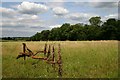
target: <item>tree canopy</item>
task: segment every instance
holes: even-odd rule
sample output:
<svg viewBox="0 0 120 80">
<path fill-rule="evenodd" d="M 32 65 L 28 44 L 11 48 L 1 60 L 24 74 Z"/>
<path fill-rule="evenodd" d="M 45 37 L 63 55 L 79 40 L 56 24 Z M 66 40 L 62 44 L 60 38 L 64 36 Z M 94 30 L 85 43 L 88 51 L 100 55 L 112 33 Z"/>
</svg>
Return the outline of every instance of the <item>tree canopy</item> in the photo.
<svg viewBox="0 0 120 80">
<path fill-rule="evenodd" d="M 101 17 L 95 16 L 97 17 L 93 17 L 89 19 L 90 24 L 93 26 L 100 26 L 100 25 L 102 21 L 101 22 Z"/>
<path fill-rule="evenodd" d="M 53 28 L 50 30 L 44 30 L 40 32 L 37 33 L 31 37 L 30 38 L 29 40 L 38 41 L 42 40 L 43 41 L 51 40 L 53 41 L 58 40 L 56 41 L 63 40 L 61 41 L 68 40 L 74 41 L 79 40 L 120 40 L 120 20 L 119 20 L 112 18 L 109 19 L 104 22 L 101 21 L 101 17 L 93 17 L 89 19 L 90 24 L 89 25 L 87 24 L 82 24 L 84 23 L 80 24 L 80 23 L 72 25 L 68 23 L 64 23 L 61 27 Z"/>
</svg>

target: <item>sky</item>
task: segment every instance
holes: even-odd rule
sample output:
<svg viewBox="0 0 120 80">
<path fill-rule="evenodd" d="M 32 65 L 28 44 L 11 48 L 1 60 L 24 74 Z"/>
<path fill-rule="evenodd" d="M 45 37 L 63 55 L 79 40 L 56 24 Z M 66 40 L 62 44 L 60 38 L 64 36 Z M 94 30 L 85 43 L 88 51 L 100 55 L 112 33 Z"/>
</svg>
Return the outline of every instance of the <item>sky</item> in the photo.
<svg viewBox="0 0 120 80">
<path fill-rule="evenodd" d="M 39 2 L 39 0 L 35 2 L 28 0 L 21 1 L 11 2 L 8 0 L 4 0 L 0 6 L 0 12 L 2 15 L 0 18 L 2 18 L 2 20 L 0 23 L 0 29 L 2 32 L 2 37 L 28 37 L 32 36 L 37 32 L 39 32 L 43 30 L 49 30 L 55 27 L 60 27 L 62 24 L 67 23 L 73 24 L 80 23 L 89 24 L 89 20 L 91 17 L 100 16 L 103 22 L 109 18 L 118 18 L 118 2 L 99 2 L 99 0 L 94 0 L 94 2 L 88 2 L 90 1 L 82 2 L 76 1 L 72 2 L 68 1 L 58 0 L 58 2 L 54 2 L 50 1 L 46 2 L 43 1 Z"/>
</svg>

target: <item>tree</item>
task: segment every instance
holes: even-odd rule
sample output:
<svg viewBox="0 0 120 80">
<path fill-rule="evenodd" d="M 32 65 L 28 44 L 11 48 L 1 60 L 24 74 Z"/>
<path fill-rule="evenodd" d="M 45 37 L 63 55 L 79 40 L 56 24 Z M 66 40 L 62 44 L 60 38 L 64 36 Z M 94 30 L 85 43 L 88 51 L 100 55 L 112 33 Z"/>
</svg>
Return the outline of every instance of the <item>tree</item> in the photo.
<svg viewBox="0 0 120 80">
<path fill-rule="evenodd" d="M 74 41 L 79 40 L 120 40 L 120 20 L 119 20 L 112 18 L 111 18 L 107 20 L 101 25 L 100 26 L 101 22 L 101 18 L 99 17 L 93 17 L 89 19 L 90 23 L 91 23 L 90 25 L 86 24 L 84 25 L 79 23 L 77 24 L 72 25 L 68 23 L 63 24 L 61 27 L 53 28 L 50 30 L 44 30 L 39 33 L 37 33 L 29 39 L 32 40 L 38 41 L 41 40 L 45 40 L 43 41 L 52 40 L 58 40 L 56 41 L 63 40 L 61 41 L 68 40 Z"/>
<path fill-rule="evenodd" d="M 103 23 L 105 24 L 102 25 L 102 39 L 108 40 L 112 40 L 117 39 L 117 36 L 118 32 L 117 34 L 118 27 L 116 19 L 110 18 L 112 19 L 105 20 L 107 21 Z"/>
<path fill-rule="evenodd" d="M 68 23 L 63 24 L 60 28 L 60 37 L 62 41 L 67 40 L 68 40 L 68 36 L 70 36 L 68 34 L 70 30 L 70 24 Z"/>
<path fill-rule="evenodd" d="M 41 39 L 41 33 L 37 32 L 36 34 L 31 37 L 30 36 L 30 40 L 35 41 L 40 41 Z"/>
<path fill-rule="evenodd" d="M 61 34 L 59 26 L 58 28 L 53 28 L 50 32 L 49 36 L 49 40 L 61 40 Z"/>
<path fill-rule="evenodd" d="M 50 32 L 49 30 L 43 30 L 41 33 L 41 40 L 45 41 L 49 40 L 49 36 Z"/>
<path fill-rule="evenodd" d="M 100 26 L 100 25 L 102 21 L 101 22 L 101 17 L 95 16 L 97 17 L 93 17 L 89 19 L 90 24 L 94 26 Z"/>
</svg>

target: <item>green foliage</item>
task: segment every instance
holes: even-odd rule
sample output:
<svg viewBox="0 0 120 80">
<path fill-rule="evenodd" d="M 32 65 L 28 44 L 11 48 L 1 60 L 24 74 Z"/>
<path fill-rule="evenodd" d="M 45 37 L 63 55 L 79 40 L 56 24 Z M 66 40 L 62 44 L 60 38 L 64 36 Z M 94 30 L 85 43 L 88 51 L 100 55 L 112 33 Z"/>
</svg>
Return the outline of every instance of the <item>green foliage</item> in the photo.
<svg viewBox="0 0 120 80">
<path fill-rule="evenodd" d="M 102 21 L 101 22 L 101 17 L 93 17 L 89 19 L 89 23 L 90 21 L 91 25 L 96 26 L 100 26 L 100 25 Z"/>
<path fill-rule="evenodd" d="M 50 40 L 57 41 L 61 40 L 62 41 L 69 40 L 73 41 L 80 40 L 120 40 L 120 20 L 117 20 L 113 18 L 106 20 L 106 22 L 104 22 L 101 26 L 101 21 L 100 19 L 102 18 L 98 17 L 91 17 L 93 18 L 89 18 L 91 19 L 89 20 L 91 24 L 90 25 L 78 24 L 71 25 L 68 23 L 63 24 L 62 26 L 57 28 L 53 28 L 53 29 L 49 31 L 50 30 L 45 30 L 40 33 L 38 33 L 31 37 L 33 41 L 38 41 L 42 40 L 45 41 Z"/>
<path fill-rule="evenodd" d="M 120 40 L 118 36 L 120 33 L 120 28 L 119 30 L 120 25 L 118 25 L 118 21 L 114 19 L 110 18 L 112 19 L 109 19 L 103 24 L 101 28 L 102 28 L 101 31 L 102 31 L 101 35 L 102 33 L 102 38 L 106 40 L 110 39 L 111 40 Z M 120 23 L 119 22 L 119 24 L 120 24 Z"/>
<path fill-rule="evenodd" d="M 26 41 L 30 40 L 30 37 L 4 37 L 0 39 L 3 41 Z"/>
</svg>

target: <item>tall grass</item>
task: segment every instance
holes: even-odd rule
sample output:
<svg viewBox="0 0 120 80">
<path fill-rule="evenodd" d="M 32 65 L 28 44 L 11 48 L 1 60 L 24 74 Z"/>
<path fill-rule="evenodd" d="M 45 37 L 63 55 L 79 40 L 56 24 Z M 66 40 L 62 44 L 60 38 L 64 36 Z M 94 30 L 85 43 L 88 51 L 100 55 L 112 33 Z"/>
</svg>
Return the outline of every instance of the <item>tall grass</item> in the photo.
<svg viewBox="0 0 120 80">
<path fill-rule="evenodd" d="M 113 78 L 118 77 L 118 41 L 56 41 L 52 42 L 47 42 L 48 44 L 55 44 L 55 51 L 57 54 L 58 45 L 59 42 L 61 45 L 62 64 L 62 71 L 63 69 L 62 76 L 64 78 Z M 24 42 L 3 42 L 2 45 L 2 76 L 5 78 L 57 78 L 58 76 L 58 72 L 53 70 L 52 66 L 44 61 L 40 60 L 34 60 L 30 58 L 28 58 L 25 61 L 21 58 L 17 60 L 15 59 L 19 52 L 22 52 L 22 43 Z M 25 42 L 30 49 L 34 52 L 39 51 L 37 50 L 42 50 L 44 49 L 44 45 L 46 42 L 42 41 L 38 42 Z M 57 60 L 57 55 L 56 53 L 55 56 Z"/>
</svg>

